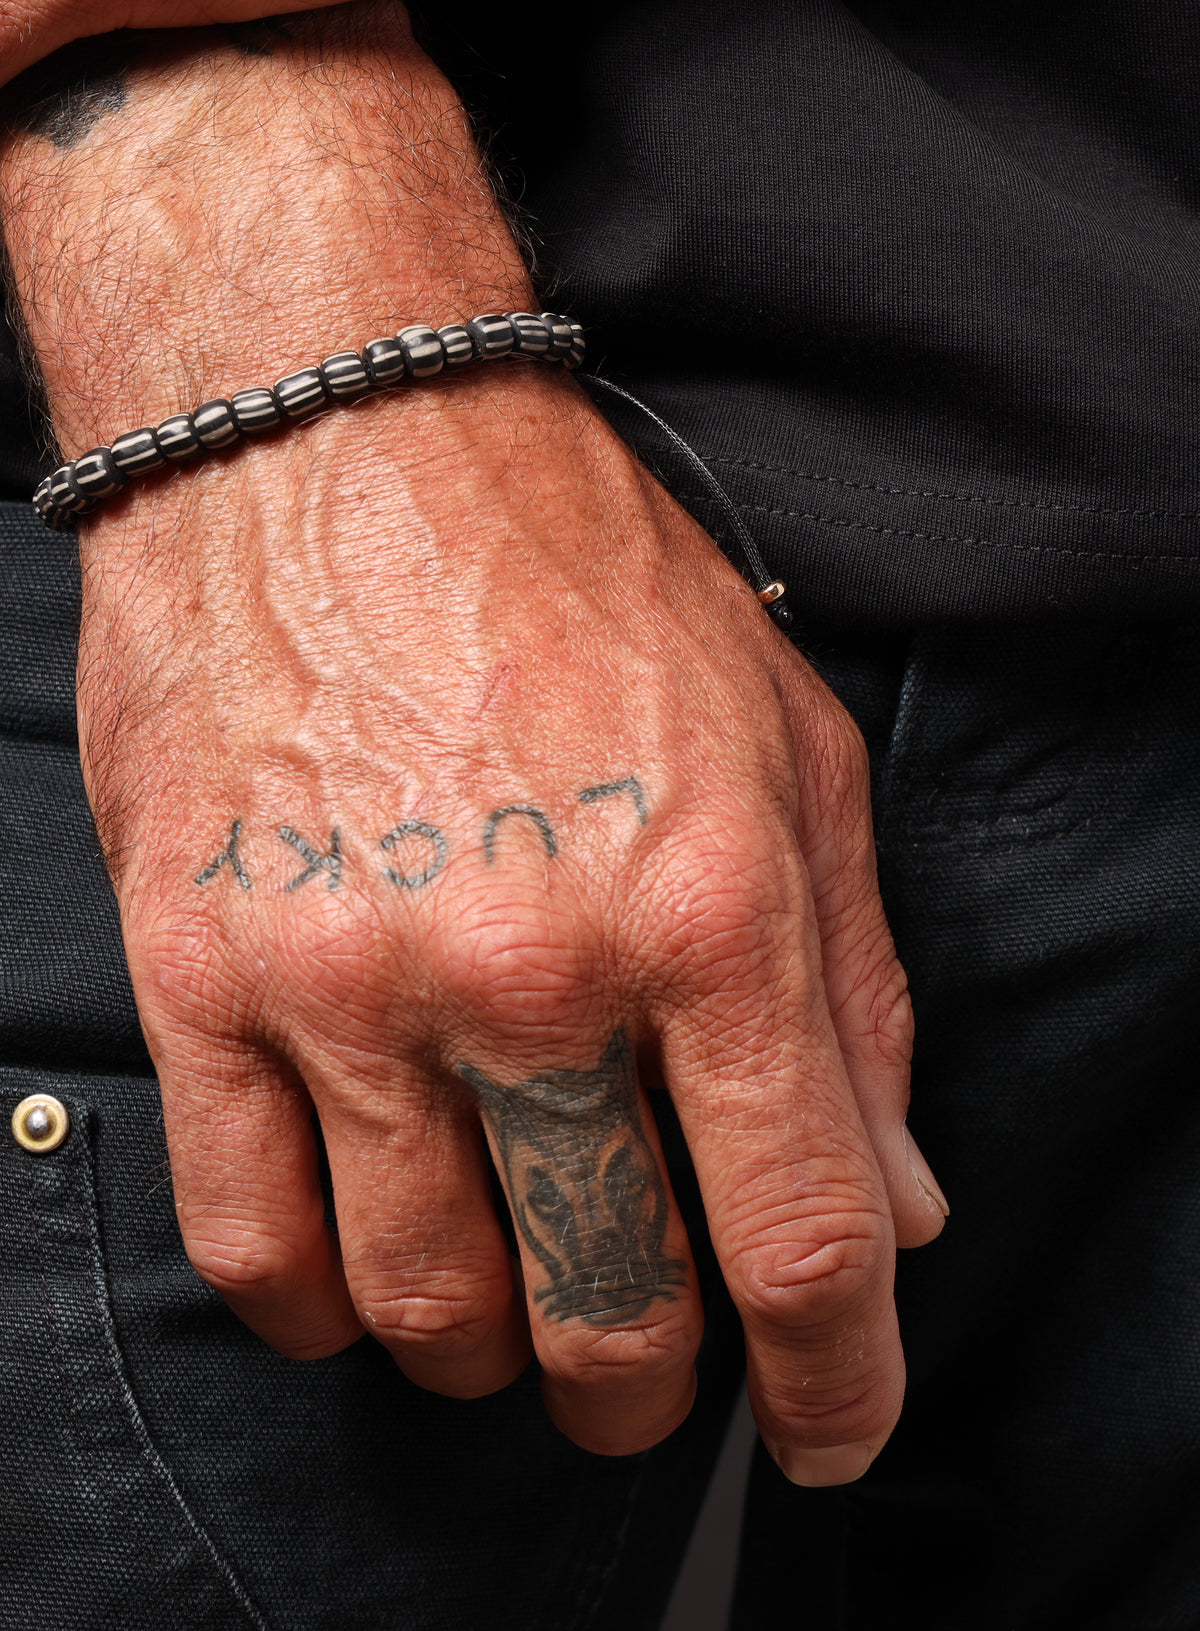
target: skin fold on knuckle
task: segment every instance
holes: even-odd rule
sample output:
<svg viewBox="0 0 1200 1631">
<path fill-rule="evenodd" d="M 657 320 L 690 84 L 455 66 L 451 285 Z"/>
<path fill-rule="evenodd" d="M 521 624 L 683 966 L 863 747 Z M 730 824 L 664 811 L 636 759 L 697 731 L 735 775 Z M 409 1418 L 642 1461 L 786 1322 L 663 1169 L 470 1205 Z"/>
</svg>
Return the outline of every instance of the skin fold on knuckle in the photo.
<svg viewBox="0 0 1200 1631">
<path fill-rule="evenodd" d="M 844 1047 L 848 1036 L 869 1046 L 892 1066 L 908 1066 L 914 1041 L 914 1014 L 906 972 L 897 958 L 890 933 L 877 914 L 872 914 L 872 921 L 862 924 L 860 932 L 838 940 L 838 967 L 827 974 L 831 1014 Z"/>
<path fill-rule="evenodd" d="M 352 1285 L 355 1305 L 365 1329 L 400 1359 L 460 1362 L 473 1359 L 484 1350 L 502 1321 L 511 1298 L 511 1282 L 473 1281 L 467 1276 L 444 1271 L 410 1287 Z"/>
<path fill-rule="evenodd" d="M 804 1238 L 786 1241 L 749 1235 L 730 1255 L 725 1278 L 746 1322 L 762 1332 L 778 1335 L 803 1331 L 806 1341 L 818 1341 L 878 1306 L 882 1294 L 890 1285 L 890 1232 L 881 1216 L 860 1214 L 809 1220 Z"/>
<path fill-rule="evenodd" d="M 223 1297 L 240 1305 L 275 1304 L 284 1299 L 302 1283 L 309 1262 L 300 1243 L 270 1233 L 266 1228 L 247 1222 L 227 1222 L 224 1227 L 215 1227 L 216 1220 L 194 1206 L 181 1201 L 179 1213 L 187 1255 L 198 1276 Z"/>
</svg>

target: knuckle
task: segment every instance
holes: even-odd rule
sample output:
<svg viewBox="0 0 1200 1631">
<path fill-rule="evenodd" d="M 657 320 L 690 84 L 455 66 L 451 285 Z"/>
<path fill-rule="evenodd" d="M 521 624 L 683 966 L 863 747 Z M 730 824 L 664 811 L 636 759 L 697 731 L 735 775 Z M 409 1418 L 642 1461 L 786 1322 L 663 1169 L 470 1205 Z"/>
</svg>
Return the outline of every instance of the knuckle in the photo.
<svg viewBox="0 0 1200 1631">
<path fill-rule="evenodd" d="M 748 1319 L 770 1330 L 804 1329 L 817 1338 L 824 1332 L 835 1338 L 839 1329 L 859 1317 L 877 1299 L 879 1267 L 887 1245 L 882 1218 L 870 1213 L 850 1219 L 841 1216 L 822 1238 L 816 1230 L 811 1240 L 786 1245 L 750 1243 L 734 1256 L 730 1287 Z"/>
<path fill-rule="evenodd" d="M 389 960 L 387 940 L 369 901 L 316 895 L 303 903 L 302 909 L 284 918 L 262 951 L 275 979 L 286 989 L 293 990 L 313 1005 L 351 1013 L 370 999 Z"/>
<path fill-rule="evenodd" d="M 857 1329 L 836 1349 L 831 1350 L 820 1365 L 810 1365 L 759 1380 L 761 1402 L 784 1437 L 801 1442 L 840 1443 L 857 1436 L 865 1419 L 874 1426 L 882 1416 L 890 1430 L 899 1412 L 899 1400 L 892 1398 L 895 1388 L 887 1368 L 867 1357 L 867 1332 Z"/>
<path fill-rule="evenodd" d="M 825 818 L 843 821 L 859 817 L 868 807 L 870 782 L 870 758 L 863 736 L 847 711 L 839 703 L 830 709 L 812 743 L 806 766 L 817 808 Z"/>
<path fill-rule="evenodd" d="M 492 1033 L 552 1030 L 576 1016 L 598 985 L 600 957 L 596 939 L 586 921 L 550 904 L 543 896 L 508 891 L 489 901 L 475 901 L 455 918 L 452 938 L 447 938 L 440 951 L 440 978 L 446 998 L 471 1025 Z"/>
<path fill-rule="evenodd" d="M 185 1224 L 185 1239 L 188 1258 L 199 1277 L 226 1299 L 252 1301 L 273 1296 L 287 1289 L 295 1282 L 300 1264 L 298 1248 L 286 1241 L 260 1233 L 244 1235 L 212 1232 L 187 1235 Z"/>
<path fill-rule="evenodd" d="M 649 908 L 657 915 L 653 938 L 661 947 L 666 971 L 674 981 L 692 975 L 705 988 L 728 981 L 754 985 L 764 964 L 774 955 L 782 920 L 795 910 L 795 841 L 790 831 L 775 833 L 773 821 L 752 825 L 741 816 L 724 821 L 714 818 L 692 825 L 660 856 Z"/>
<path fill-rule="evenodd" d="M 865 1018 L 865 1033 L 888 1065 L 907 1068 L 911 1060 L 915 1037 L 915 1020 L 913 1006 L 904 970 L 894 956 L 885 975 L 873 983 Z"/>
<path fill-rule="evenodd" d="M 129 925 L 127 933 L 131 965 L 144 974 L 150 1000 L 167 1012 L 200 1017 L 231 1013 L 237 1007 L 237 985 L 217 938 L 204 922 L 160 927 L 144 922 Z"/>
<path fill-rule="evenodd" d="M 438 1294 L 427 1292 L 400 1295 L 376 1294 L 359 1298 L 356 1305 L 367 1330 L 385 1345 L 447 1359 L 465 1358 L 477 1352 L 492 1334 L 496 1322 L 493 1311 L 463 1292 Z"/>
<path fill-rule="evenodd" d="M 676 1319 L 606 1330 L 581 1326 L 554 1334 L 553 1351 L 546 1356 L 543 1364 L 561 1383 L 601 1393 L 633 1384 L 643 1389 L 676 1373 L 693 1359 L 698 1343 L 698 1333 L 691 1332 L 683 1321 Z"/>
</svg>

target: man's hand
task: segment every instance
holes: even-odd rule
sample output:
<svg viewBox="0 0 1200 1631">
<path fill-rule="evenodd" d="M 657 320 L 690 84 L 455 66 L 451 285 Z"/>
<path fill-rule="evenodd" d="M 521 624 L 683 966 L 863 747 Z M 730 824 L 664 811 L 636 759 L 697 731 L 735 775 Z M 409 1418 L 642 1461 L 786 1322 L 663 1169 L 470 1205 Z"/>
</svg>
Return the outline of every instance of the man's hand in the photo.
<svg viewBox="0 0 1200 1631">
<path fill-rule="evenodd" d="M 669 1432 L 689 1409 L 700 1314 L 687 1246 L 640 1081 L 666 1083 L 696 1164 L 717 1252 L 746 1328 L 754 1405 L 765 1438 L 790 1476 L 817 1484 L 857 1477 L 895 1424 L 904 1377 L 891 1294 L 893 1246 L 932 1239 L 943 1215 L 904 1151 L 910 1009 L 875 887 L 863 747 L 851 723 L 704 534 L 635 462 L 573 383 L 513 362 L 372 401 L 135 493 L 86 531 L 79 705 L 89 787 L 119 894 L 139 1008 L 162 1083 L 182 1231 L 195 1266 L 270 1343 L 299 1357 L 335 1352 L 367 1327 L 422 1386 L 465 1397 L 505 1385 L 537 1348 L 550 1413 L 579 1444 L 606 1453 L 636 1452 Z M 265 65 L 209 49 L 132 75 L 121 129 L 101 123 L 67 156 L 31 135 L 11 148 L 3 175 L 18 277 L 66 451 L 374 334 L 382 323 L 529 304 L 522 268 L 486 195 L 453 97 L 403 33 L 354 7 L 359 44 L 325 17 Z M 523 1290 L 489 1203 L 481 1120 L 516 1220 Z M 334 1179 L 339 1243 L 325 1232 L 311 1115 L 315 1106 Z"/>
</svg>

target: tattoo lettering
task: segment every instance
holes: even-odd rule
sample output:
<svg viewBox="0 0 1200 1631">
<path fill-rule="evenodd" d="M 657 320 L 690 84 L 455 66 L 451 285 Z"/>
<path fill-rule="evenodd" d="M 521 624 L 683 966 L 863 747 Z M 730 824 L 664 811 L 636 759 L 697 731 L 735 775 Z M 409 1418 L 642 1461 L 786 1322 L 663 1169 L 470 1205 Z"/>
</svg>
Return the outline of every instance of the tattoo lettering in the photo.
<svg viewBox="0 0 1200 1631">
<path fill-rule="evenodd" d="M 593 1070 L 553 1069 L 506 1087 L 466 1062 L 457 1069 L 483 1108 L 498 1148 L 516 1224 L 531 1255 L 544 1266 L 550 1282 L 533 1293 L 548 1320 L 579 1318 L 596 1327 L 630 1324 L 656 1299 L 672 1300 L 685 1281 L 685 1264 L 663 1254 L 669 1204 L 663 1178 L 642 1126 L 632 1048 L 624 1031 L 617 1031 Z"/>
<path fill-rule="evenodd" d="M 243 822 L 236 820 L 232 823 L 229 839 L 225 848 L 195 876 L 194 882 L 202 888 L 215 878 L 226 864 L 243 890 L 251 890 L 252 884 L 250 876 L 242 864 L 239 852 L 239 846 Z"/>
<path fill-rule="evenodd" d="M 388 852 L 408 838 L 426 839 L 433 847 L 433 855 L 428 865 L 419 873 L 407 874 L 393 868 L 384 868 L 384 877 L 402 889 L 415 890 L 433 882 L 445 867 L 449 848 L 448 842 L 439 829 L 428 823 L 418 820 L 410 820 L 401 823 L 380 841 L 379 848 Z"/>
<path fill-rule="evenodd" d="M 578 795 L 579 803 L 590 804 L 615 795 L 627 793 L 632 797 L 639 823 L 643 827 L 647 824 L 648 812 L 647 800 L 644 787 L 636 777 L 629 776 L 619 780 L 584 789 Z"/>
<path fill-rule="evenodd" d="M 279 838 L 296 849 L 306 863 L 305 869 L 286 884 L 285 889 L 291 893 L 325 870 L 330 874 L 328 888 L 333 891 L 341 885 L 342 855 L 340 844 L 340 831 L 332 829 L 329 854 L 324 854 L 311 847 L 302 836 L 289 826 L 283 826 L 278 829 Z"/>
<path fill-rule="evenodd" d="M 414 819 L 401 822 L 378 842 L 384 853 L 400 850 L 407 860 L 382 869 L 382 875 L 396 887 L 412 891 L 433 883 L 441 874 L 449 860 L 450 842 L 442 830 L 428 822 Z M 341 828 L 332 829 L 328 852 L 320 850 L 289 823 L 274 828 L 276 837 L 297 852 L 305 867 L 282 886 L 287 893 L 294 893 L 324 873 L 330 891 L 343 887 L 345 862 Z M 559 855 L 559 841 L 544 811 L 530 804 L 514 804 L 494 809 L 484 824 L 482 843 L 487 866 L 496 864 L 499 828 L 511 817 L 521 817 L 534 825 L 547 858 L 554 859 Z M 195 876 L 194 882 L 202 887 L 215 879 L 223 867 L 228 866 L 242 889 L 249 890 L 253 883 L 241 859 L 242 820 L 236 820 L 231 827 L 228 845 Z M 648 820 L 648 802 L 645 788 L 637 777 L 631 776 L 583 789 L 577 796 L 582 805 L 626 794 L 632 801 L 640 826 Z M 425 866 L 414 866 L 421 858 L 423 845 L 431 850 Z"/>
<path fill-rule="evenodd" d="M 548 858 L 556 858 L 558 851 L 558 845 L 549 822 L 543 812 L 530 805 L 518 804 L 496 809 L 489 817 L 484 828 L 483 843 L 486 862 L 489 866 L 494 863 L 496 833 L 502 821 L 514 814 L 528 817 L 538 828 Z"/>
</svg>

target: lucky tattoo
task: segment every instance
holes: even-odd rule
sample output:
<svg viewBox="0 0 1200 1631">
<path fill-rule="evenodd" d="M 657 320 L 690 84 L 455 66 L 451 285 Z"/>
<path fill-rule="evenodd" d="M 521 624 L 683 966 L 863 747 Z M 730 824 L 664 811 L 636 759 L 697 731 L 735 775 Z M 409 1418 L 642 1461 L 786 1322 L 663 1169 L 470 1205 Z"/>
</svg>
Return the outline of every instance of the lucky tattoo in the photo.
<svg viewBox="0 0 1200 1631">
<path fill-rule="evenodd" d="M 412 819 L 401 822 L 376 842 L 377 848 L 392 856 L 394 864 L 376 870 L 394 886 L 409 891 L 421 890 L 434 882 L 446 868 L 451 848 L 450 838 L 440 828 L 424 820 Z M 305 864 L 302 870 L 278 886 L 292 894 L 322 876 L 331 891 L 342 887 L 345 862 L 341 828 L 332 828 L 328 850 L 322 850 L 290 823 L 274 827 L 275 838 L 294 849 Z M 493 867 L 500 858 L 499 835 L 503 824 L 517 817 L 533 828 L 548 859 L 554 860 L 560 853 L 559 838 L 544 811 L 530 803 L 504 805 L 492 811 L 484 822 L 480 839 L 486 864 Z M 207 886 L 226 871 L 243 891 L 252 888 L 251 877 L 241 858 L 243 822 L 234 820 L 226 846 L 193 877 L 199 887 Z M 581 789 L 575 797 L 585 806 L 621 795 L 630 798 L 640 826 L 647 825 L 649 804 L 643 783 L 633 775 Z"/>
<path fill-rule="evenodd" d="M 601 784 L 581 790 L 578 796 L 579 802 L 589 804 L 626 792 L 632 799 L 640 825 L 645 827 L 648 817 L 648 808 L 645 790 L 637 777 L 629 776 L 616 781 Z"/>
<path fill-rule="evenodd" d="M 547 857 L 553 859 L 558 853 L 557 841 L 548 820 L 542 811 L 530 805 L 518 804 L 503 807 L 492 812 L 484 826 L 483 845 L 487 864 L 492 865 L 495 859 L 496 835 L 502 821 L 513 816 L 527 817 L 539 831 Z"/>
<path fill-rule="evenodd" d="M 684 1262 L 663 1255 L 669 1201 L 659 1166 L 643 1130 L 632 1047 L 624 1031 L 617 1031 L 594 1070 L 551 1069 L 509 1086 L 495 1081 L 467 1062 L 457 1068 L 483 1109 L 495 1139 L 516 1223 L 529 1251 L 545 1268 L 549 1282 L 534 1291 L 535 1300 L 550 1320 L 579 1318 L 599 1327 L 632 1323 L 654 1299 L 672 1299 L 685 1281 Z"/>
<path fill-rule="evenodd" d="M 278 829 L 279 838 L 294 848 L 307 863 L 305 869 L 284 886 L 291 893 L 323 872 L 329 872 L 328 888 L 335 891 L 341 884 L 342 858 L 339 830 L 334 828 L 331 834 L 329 853 L 320 853 L 290 826 L 283 826 Z"/>
<path fill-rule="evenodd" d="M 243 823 L 236 819 L 232 824 L 226 847 L 201 869 L 193 881 L 202 888 L 216 878 L 223 868 L 227 866 L 243 891 L 252 888 L 252 881 L 240 858 L 240 841 Z"/>
</svg>

